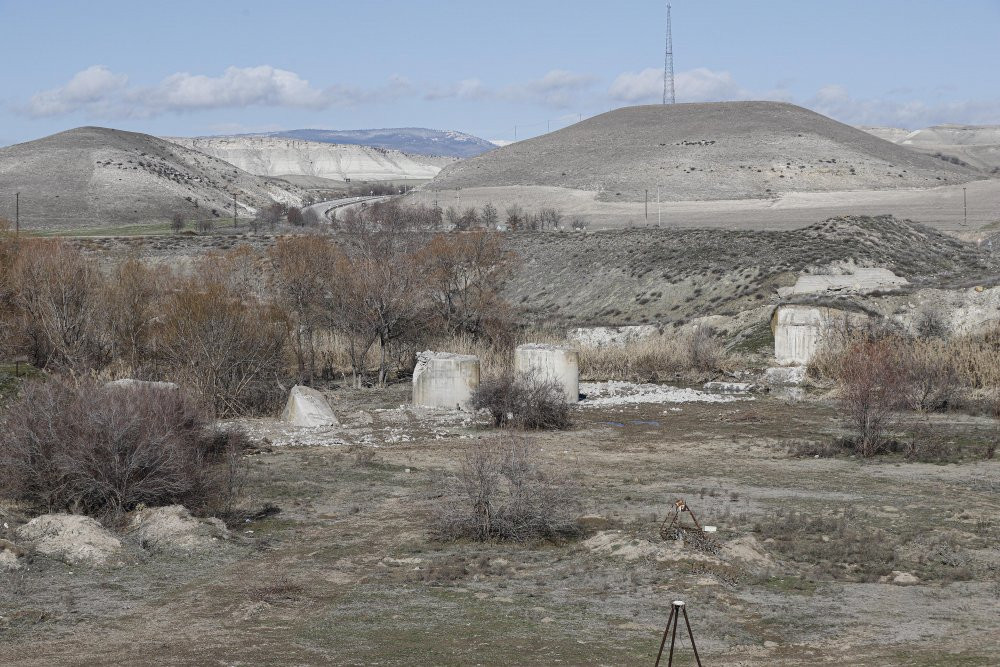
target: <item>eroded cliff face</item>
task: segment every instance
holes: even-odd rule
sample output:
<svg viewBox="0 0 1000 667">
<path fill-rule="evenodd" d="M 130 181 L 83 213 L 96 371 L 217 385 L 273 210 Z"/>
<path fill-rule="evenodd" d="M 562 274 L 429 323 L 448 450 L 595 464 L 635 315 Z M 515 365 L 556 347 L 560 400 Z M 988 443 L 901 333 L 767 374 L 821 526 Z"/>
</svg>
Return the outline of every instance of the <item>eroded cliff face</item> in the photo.
<svg viewBox="0 0 1000 667">
<path fill-rule="evenodd" d="M 332 144 L 275 137 L 245 136 L 239 137 L 173 138 L 170 141 L 226 161 L 241 169 L 257 175 L 274 177 L 289 176 L 310 176 L 339 181 L 354 180 L 363 181 L 432 179 L 444 166 L 456 162 L 456 158 L 416 155 L 376 147 L 342 144 Z"/>
</svg>

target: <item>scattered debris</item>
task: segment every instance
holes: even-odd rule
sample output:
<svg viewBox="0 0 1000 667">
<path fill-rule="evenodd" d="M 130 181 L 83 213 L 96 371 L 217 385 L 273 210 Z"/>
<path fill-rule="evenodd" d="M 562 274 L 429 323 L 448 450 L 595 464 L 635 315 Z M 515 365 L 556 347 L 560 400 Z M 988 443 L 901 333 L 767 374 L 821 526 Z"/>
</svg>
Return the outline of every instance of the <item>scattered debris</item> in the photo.
<svg viewBox="0 0 1000 667">
<path fill-rule="evenodd" d="M 587 397 L 579 405 L 587 407 L 652 403 L 724 402 L 730 402 L 742 400 L 753 400 L 748 396 L 715 394 L 688 388 L 681 388 L 668 385 L 648 384 L 641 384 L 619 381 L 596 383 L 581 383 L 580 390 Z"/>
</svg>

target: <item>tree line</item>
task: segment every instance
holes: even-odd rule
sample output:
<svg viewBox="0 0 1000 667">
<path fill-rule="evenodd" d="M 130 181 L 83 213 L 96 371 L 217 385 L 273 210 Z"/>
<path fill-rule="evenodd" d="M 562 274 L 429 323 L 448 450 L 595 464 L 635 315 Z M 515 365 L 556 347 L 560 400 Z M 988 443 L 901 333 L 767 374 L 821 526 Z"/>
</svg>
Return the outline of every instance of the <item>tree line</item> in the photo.
<svg viewBox="0 0 1000 667">
<path fill-rule="evenodd" d="M 495 341 L 509 335 L 512 309 L 501 296 L 502 287 L 516 260 L 504 250 L 497 235 L 484 230 L 455 235 L 430 231 L 402 208 L 372 206 L 340 220 L 336 235 L 313 233 L 280 238 L 273 247 L 259 252 L 243 245 L 230 252 L 203 256 L 184 269 L 150 265 L 132 256 L 103 269 L 97 259 L 64 240 L 0 237 L 0 355 L 25 359 L 40 369 L 77 376 L 126 377 L 177 382 L 201 398 L 218 417 L 273 410 L 290 382 L 309 382 L 324 370 L 317 353 L 336 339 L 348 349 L 352 382 L 386 384 L 395 370 L 407 370 L 417 349 L 438 336 L 459 333 Z"/>
</svg>

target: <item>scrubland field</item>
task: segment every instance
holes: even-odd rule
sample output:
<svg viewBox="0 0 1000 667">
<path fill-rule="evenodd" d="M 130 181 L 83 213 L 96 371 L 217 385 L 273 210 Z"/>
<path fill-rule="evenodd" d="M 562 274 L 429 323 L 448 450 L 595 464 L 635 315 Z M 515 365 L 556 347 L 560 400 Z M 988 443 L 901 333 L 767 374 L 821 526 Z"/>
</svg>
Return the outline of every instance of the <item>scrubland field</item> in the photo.
<svg viewBox="0 0 1000 667">
<path fill-rule="evenodd" d="M 3 349 L 0 384 L 5 436 L 0 442 L 0 657 L 3 664 L 650 664 L 673 600 L 684 599 L 704 665 L 987 665 L 995 663 L 1000 633 L 1000 495 L 995 260 L 990 250 L 896 218 L 837 218 L 789 232 L 551 231 L 552 213 L 525 218 L 522 229 L 504 234 L 478 229 L 489 211 L 455 212 L 459 231 L 440 233 L 442 211 L 388 203 L 343 213 L 329 230 L 283 225 L 272 231 L 62 239 L 3 237 L 0 249 Z M 479 355 L 483 381 L 469 412 L 411 405 L 415 352 L 426 349 Z M 868 324 L 847 326 L 823 342 L 809 366 L 774 371 L 774 308 L 790 305 L 841 309 Z M 567 346 L 579 353 L 581 402 L 566 407 L 539 378 L 512 376 L 513 348 L 526 341 Z M 799 277 L 877 266 L 904 280 L 890 290 L 796 295 Z M 340 423 L 297 427 L 281 417 L 288 391 L 297 383 L 320 390 Z M 713 533 L 668 526 L 678 499 Z M 677 664 L 695 664 L 682 626 Z M 628 340 L 620 326 L 643 323 L 648 327 Z M 105 384 L 118 379 L 170 384 Z"/>
</svg>

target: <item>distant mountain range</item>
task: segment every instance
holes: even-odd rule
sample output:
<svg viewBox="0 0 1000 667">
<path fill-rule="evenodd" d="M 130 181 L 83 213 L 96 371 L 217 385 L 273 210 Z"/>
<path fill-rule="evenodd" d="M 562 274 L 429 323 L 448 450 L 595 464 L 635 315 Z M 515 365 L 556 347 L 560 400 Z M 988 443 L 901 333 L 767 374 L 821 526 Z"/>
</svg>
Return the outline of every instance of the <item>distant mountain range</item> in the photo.
<svg viewBox="0 0 1000 667">
<path fill-rule="evenodd" d="M 390 128 L 386 129 L 346 130 L 302 129 L 262 133 L 256 136 L 283 137 L 316 142 L 359 145 L 377 147 L 419 155 L 456 157 L 461 158 L 474 157 L 496 148 L 493 143 L 472 135 L 456 131 L 445 131 L 422 128 Z"/>
</svg>

